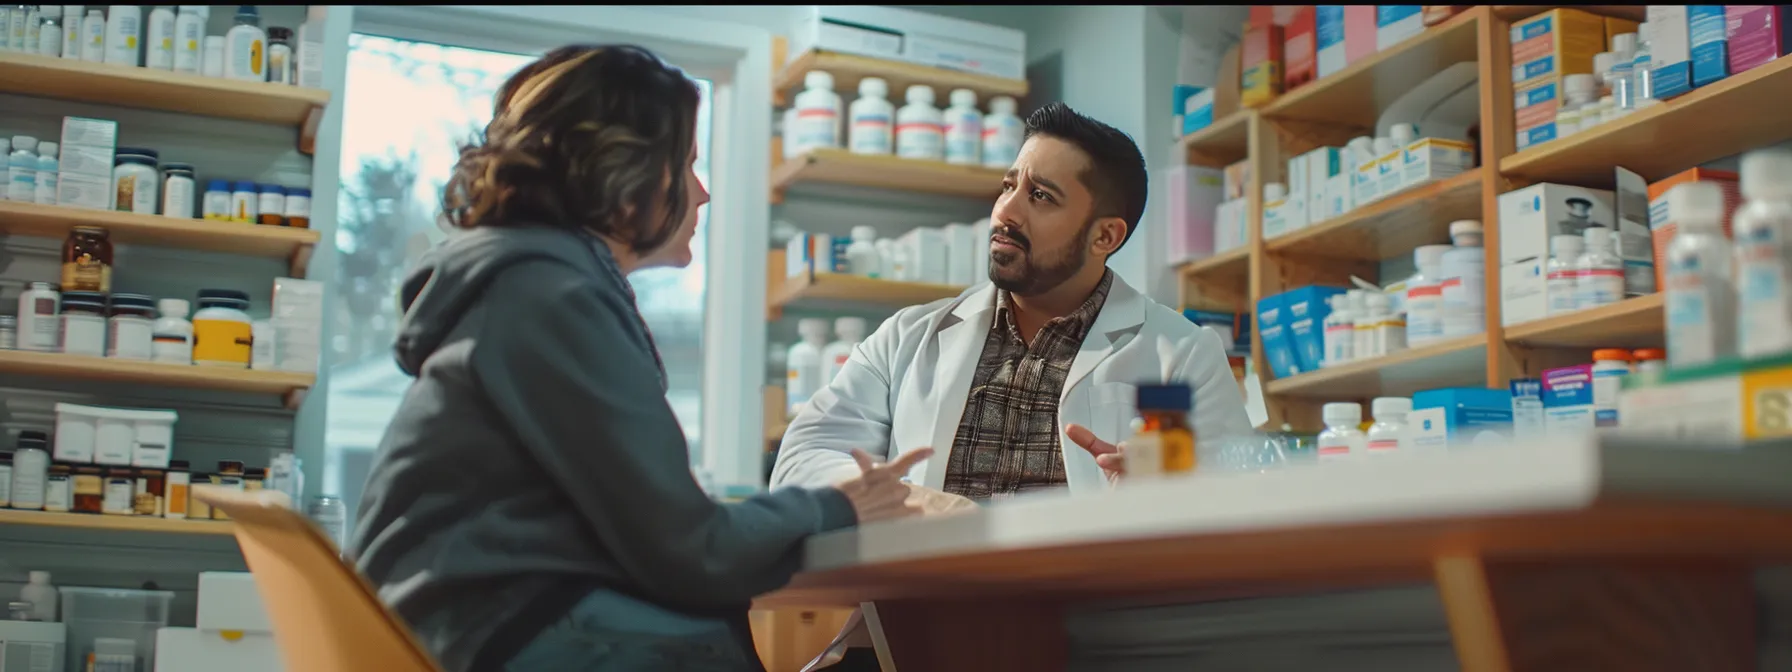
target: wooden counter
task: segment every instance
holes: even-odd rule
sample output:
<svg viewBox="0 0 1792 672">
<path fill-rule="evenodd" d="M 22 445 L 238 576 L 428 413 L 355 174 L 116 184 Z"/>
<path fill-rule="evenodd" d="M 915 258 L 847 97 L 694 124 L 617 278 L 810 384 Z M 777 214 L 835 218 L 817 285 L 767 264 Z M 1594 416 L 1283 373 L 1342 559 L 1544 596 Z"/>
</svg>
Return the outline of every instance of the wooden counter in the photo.
<svg viewBox="0 0 1792 672">
<path fill-rule="evenodd" d="M 760 599 L 760 608 L 841 607 L 864 603 L 886 671 L 1063 670 L 1066 654 L 1063 608 L 1095 600 L 1177 603 L 1419 582 L 1433 582 L 1442 598 L 1463 671 L 1490 672 L 1572 669 L 1673 670 L 1753 670 L 1755 612 L 1749 572 L 1758 565 L 1792 562 L 1792 450 L 1780 445 L 1726 453 L 1589 437 L 1442 454 L 1299 466 L 1264 474 L 1214 476 L 1132 486 L 1093 496 L 1048 495 L 1011 501 L 960 517 L 896 522 L 816 537 L 807 546 L 807 568 L 789 588 Z"/>
</svg>

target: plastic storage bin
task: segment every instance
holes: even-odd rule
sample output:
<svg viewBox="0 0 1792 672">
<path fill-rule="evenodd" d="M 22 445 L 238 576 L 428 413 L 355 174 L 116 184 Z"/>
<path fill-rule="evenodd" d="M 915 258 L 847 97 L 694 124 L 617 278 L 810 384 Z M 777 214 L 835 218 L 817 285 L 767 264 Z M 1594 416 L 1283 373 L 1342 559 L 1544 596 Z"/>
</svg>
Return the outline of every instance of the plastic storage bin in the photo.
<svg viewBox="0 0 1792 672">
<path fill-rule="evenodd" d="M 67 672 L 84 672 L 87 655 L 93 650 L 95 638 L 118 638 L 136 641 L 136 672 L 148 672 L 155 657 L 156 631 L 168 624 L 174 592 L 124 589 L 64 586 L 59 589 L 63 623 L 67 626 Z"/>
</svg>

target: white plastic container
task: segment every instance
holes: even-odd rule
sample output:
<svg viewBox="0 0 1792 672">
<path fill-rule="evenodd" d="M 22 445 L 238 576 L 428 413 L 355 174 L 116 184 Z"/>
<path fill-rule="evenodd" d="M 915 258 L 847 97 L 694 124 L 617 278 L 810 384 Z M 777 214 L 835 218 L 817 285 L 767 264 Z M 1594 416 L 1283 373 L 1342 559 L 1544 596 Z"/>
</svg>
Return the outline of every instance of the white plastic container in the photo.
<svg viewBox="0 0 1792 672">
<path fill-rule="evenodd" d="M 159 362 L 186 365 L 192 364 L 193 328 L 187 317 L 190 307 L 189 302 L 182 299 L 164 298 L 157 302 L 159 318 L 152 324 L 152 360 Z"/>
<path fill-rule="evenodd" d="M 37 140 L 31 136 L 17 135 L 11 138 L 11 150 L 8 156 L 8 177 L 6 187 L 6 200 L 29 203 L 35 202 L 36 188 L 37 156 L 34 151 L 37 146 Z"/>
<path fill-rule="evenodd" d="M 1408 281 L 1405 304 L 1406 314 L 1406 344 L 1410 347 L 1418 347 L 1441 338 L 1441 311 L 1442 293 L 1441 263 L 1443 254 L 1453 248 L 1449 245 L 1425 245 L 1414 249 L 1414 261 L 1419 273 Z"/>
<path fill-rule="evenodd" d="M 1341 459 L 1363 455 L 1367 450 L 1367 437 L 1359 427 L 1361 423 L 1361 407 L 1358 403 L 1334 402 L 1325 404 L 1322 408 L 1322 418 L 1327 428 L 1316 437 L 1318 459 L 1322 461 Z"/>
<path fill-rule="evenodd" d="M 896 137 L 897 155 L 902 158 L 941 161 L 944 157 L 943 114 L 933 106 L 935 100 L 932 88 L 925 85 L 912 85 L 906 91 L 907 104 L 897 112 Z"/>
<path fill-rule="evenodd" d="M 228 59 L 226 37 L 213 35 L 204 37 L 201 43 L 201 75 L 215 77 L 224 77 L 226 72 L 226 64 Z"/>
<path fill-rule="evenodd" d="M 89 9 L 81 21 L 80 32 L 80 52 L 81 60 L 89 62 L 103 62 L 107 60 L 106 42 L 107 36 L 107 21 L 101 9 Z"/>
<path fill-rule="evenodd" d="M 982 164 L 986 167 L 1006 169 L 1011 166 L 1017 157 L 1024 139 L 1024 127 L 1021 120 L 1016 116 L 1017 102 L 1010 96 L 996 96 L 990 100 L 990 113 L 982 120 L 983 140 L 981 154 Z"/>
<path fill-rule="evenodd" d="M 1355 349 L 1354 330 L 1356 317 L 1348 294 L 1338 294 L 1327 299 L 1331 309 L 1323 323 L 1323 340 L 1324 354 L 1321 364 L 1322 368 L 1347 363 L 1356 357 Z"/>
<path fill-rule="evenodd" d="M 19 600 L 32 603 L 31 614 L 32 620 L 46 622 L 58 622 L 59 593 L 51 581 L 51 574 L 46 571 L 33 570 L 28 572 L 28 583 L 20 588 Z"/>
<path fill-rule="evenodd" d="M 875 77 L 867 77 L 860 80 L 858 88 L 859 97 L 849 107 L 849 122 L 848 143 L 851 151 L 858 154 L 889 155 L 894 151 L 894 107 L 888 100 L 888 86 L 885 80 Z"/>
<path fill-rule="evenodd" d="M 60 345 L 60 294 L 52 284 L 45 282 L 31 282 L 19 296 L 17 319 L 17 346 L 19 350 L 42 352 L 56 352 Z"/>
<path fill-rule="evenodd" d="M 56 204 L 59 179 L 59 144 L 54 142 L 43 142 L 38 144 L 37 153 L 34 200 L 37 204 L 50 205 Z"/>
<path fill-rule="evenodd" d="M 865 339 L 867 324 L 864 318 L 848 316 L 835 319 L 834 328 L 837 339 L 826 346 L 822 352 L 823 367 L 821 380 L 831 382 L 850 357 L 854 349 Z"/>
<path fill-rule="evenodd" d="M 839 133 L 841 103 L 840 98 L 833 89 L 834 81 L 832 75 L 824 71 L 812 70 L 805 75 L 805 89 L 794 98 L 795 118 L 795 128 L 786 128 L 786 141 L 795 140 L 798 154 L 819 148 L 835 148 L 841 146 Z"/>
<path fill-rule="evenodd" d="M 55 459 L 60 462 L 83 463 L 150 468 L 167 468 L 172 448 L 172 428 L 178 417 L 176 411 L 164 410 L 111 408 L 59 403 L 55 407 L 56 416 Z"/>
<path fill-rule="evenodd" d="M 13 455 L 13 471 L 10 486 L 11 507 L 15 509 L 40 510 L 44 508 L 47 474 L 51 461 L 46 438 L 42 432 L 24 431 L 19 434 L 17 449 Z"/>
<path fill-rule="evenodd" d="M 1551 236 L 1551 256 L 1546 269 L 1547 314 L 1552 316 L 1572 312 L 1577 309 L 1578 259 L 1584 250 L 1583 237 L 1570 234 Z"/>
<path fill-rule="evenodd" d="M 82 59 L 81 50 L 82 25 L 87 9 L 81 5 L 62 5 L 61 19 L 63 34 L 61 41 L 61 58 L 69 60 L 78 60 Z"/>
<path fill-rule="evenodd" d="M 1714 182 L 1696 181 L 1679 184 L 1668 192 L 1669 219 L 1680 226 L 1665 253 L 1665 293 L 1666 341 L 1669 365 L 1673 367 L 1696 366 L 1734 355 L 1736 351 L 1736 292 L 1732 280 L 1732 249 L 1722 232 L 1725 204 L 1723 190 Z"/>
<path fill-rule="evenodd" d="M 152 215 L 157 213 L 160 203 L 159 190 L 160 177 L 158 173 L 156 157 L 139 154 L 128 154 L 121 151 L 116 157 L 112 183 L 112 209 L 123 212 Z"/>
<path fill-rule="evenodd" d="M 877 233 L 874 227 L 860 225 L 852 229 L 851 242 L 845 251 L 850 272 L 861 277 L 876 278 L 882 269 L 883 261 L 876 247 Z"/>
<path fill-rule="evenodd" d="M 788 350 L 787 361 L 786 395 L 791 417 L 797 415 L 816 392 L 828 383 L 822 379 L 822 351 L 827 345 L 828 321 L 818 318 L 804 318 L 798 322 L 798 331 L 803 339 Z"/>
<path fill-rule="evenodd" d="M 1353 324 L 1354 340 L 1354 354 L 1357 359 L 1364 359 L 1378 357 L 1387 354 L 1378 338 L 1378 327 L 1381 321 L 1388 319 L 1389 304 L 1385 296 L 1366 293 L 1362 294 L 1363 310 L 1357 314 Z M 1378 295 L 1381 299 L 1378 303 L 1375 299 Z"/>
<path fill-rule="evenodd" d="M 1372 334 L 1371 338 L 1378 355 L 1387 355 L 1405 350 L 1408 346 L 1405 339 L 1406 323 L 1392 305 L 1394 297 L 1386 293 L 1371 293 L 1368 297 L 1371 310 L 1376 316 L 1372 324 Z"/>
<path fill-rule="evenodd" d="M 44 5 L 39 8 L 41 18 L 40 31 L 35 42 L 35 54 L 53 58 L 61 56 L 64 33 L 62 26 L 62 5 Z"/>
<path fill-rule="evenodd" d="M 194 217 L 194 206 L 196 195 L 196 183 L 193 167 L 188 164 L 169 163 L 163 167 L 162 197 L 161 212 L 164 216 L 183 219 L 190 219 Z"/>
<path fill-rule="evenodd" d="M 1594 351 L 1591 372 L 1595 426 L 1602 428 L 1615 427 L 1620 424 L 1619 408 L 1622 377 L 1631 373 L 1631 353 L 1622 349 L 1601 349 Z"/>
<path fill-rule="evenodd" d="M 1612 229 L 1601 227 L 1591 227 L 1583 232 L 1585 248 L 1576 263 L 1577 280 L 1576 309 L 1583 310 L 1616 303 L 1624 298 L 1624 278 L 1623 261 L 1613 251 Z"/>
<path fill-rule="evenodd" d="M 950 107 L 944 111 L 945 135 L 945 158 L 947 163 L 959 165 L 979 165 L 981 156 L 982 134 L 982 115 L 976 107 L 976 93 L 968 89 L 953 89 L 949 95 Z"/>
<path fill-rule="evenodd" d="M 204 7 L 198 6 L 178 6 L 178 13 L 175 19 L 172 63 L 174 71 L 197 74 L 201 71 L 205 25 Z"/>
<path fill-rule="evenodd" d="M 1755 358 L 1792 352 L 1792 152 L 1781 150 L 1757 150 L 1743 155 L 1741 162 L 1741 189 L 1746 201 L 1732 217 L 1738 298 L 1738 351 L 1744 357 Z"/>
<path fill-rule="evenodd" d="M 1372 455 L 1383 455 L 1404 451 L 1408 446 L 1407 419 L 1412 410 L 1412 402 L 1410 398 L 1394 397 L 1379 397 L 1372 400 L 1372 411 L 1375 422 L 1368 431 L 1366 437 L 1366 453 Z"/>
<path fill-rule="evenodd" d="M 1454 247 L 1442 255 L 1440 273 L 1442 278 L 1441 303 L 1441 337 L 1448 338 L 1482 333 L 1485 329 L 1485 298 L 1484 293 L 1485 259 L 1482 247 L 1482 228 L 1480 222 L 1472 220 L 1459 220 L 1449 226 Z"/>
<path fill-rule="evenodd" d="M 136 67 L 142 65 L 140 58 L 141 41 L 143 34 L 143 22 L 142 7 L 133 5 L 109 5 L 106 11 L 104 44 L 105 54 L 104 59 L 106 63 Z"/>
<path fill-rule="evenodd" d="M 266 35 L 260 24 L 258 13 L 253 5 L 241 5 L 234 18 L 235 24 L 225 35 L 224 77 L 237 80 L 266 82 L 267 78 L 267 66 Z"/>
<path fill-rule="evenodd" d="M 147 68 L 165 70 L 173 70 L 176 35 L 175 27 L 176 15 L 171 6 L 154 6 L 149 15 L 146 24 L 147 37 L 144 42 L 144 63 Z"/>
</svg>

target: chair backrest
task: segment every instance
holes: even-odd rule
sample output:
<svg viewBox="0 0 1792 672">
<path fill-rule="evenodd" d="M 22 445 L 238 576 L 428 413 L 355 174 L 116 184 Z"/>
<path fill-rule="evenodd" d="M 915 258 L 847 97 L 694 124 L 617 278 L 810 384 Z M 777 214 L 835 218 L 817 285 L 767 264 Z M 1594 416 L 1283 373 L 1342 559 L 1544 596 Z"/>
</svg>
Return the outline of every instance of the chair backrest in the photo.
<svg viewBox="0 0 1792 672">
<path fill-rule="evenodd" d="M 227 514 L 233 522 L 235 535 L 268 612 L 285 670 L 312 672 L 441 672 L 429 654 L 419 645 L 406 626 L 386 610 L 365 580 L 341 559 L 337 548 L 308 520 L 288 507 L 284 494 L 272 491 L 249 493 L 209 486 L 195 486 L 195 496 Z"/>
</svg>

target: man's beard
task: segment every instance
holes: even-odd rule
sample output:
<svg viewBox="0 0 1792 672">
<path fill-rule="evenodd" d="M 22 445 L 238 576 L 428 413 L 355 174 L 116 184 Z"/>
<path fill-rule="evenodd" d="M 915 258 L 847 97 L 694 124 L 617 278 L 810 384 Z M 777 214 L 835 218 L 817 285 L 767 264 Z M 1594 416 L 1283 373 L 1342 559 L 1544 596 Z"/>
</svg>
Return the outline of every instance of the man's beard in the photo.
<svg viewBox="0 0 1792 672">
<path fill-rule="evenodd" d="M 1018 296 L 1035 296 L 1052 290 L 1070 279 L 1083 269 L 1089 257 L 1088 244 L 1095 220 L 1091 219 L 1082 226 L 1075 238 L 1074 244 L 1068 246 L 1052 259 L 1035 258 L 1030 240 L 1006 230 L 1000 232 L 1023 245 L 1022 252 L 991 252 L 989 279 L 995 287 Z M 1014 256 L 1004 266 L 997 258 L 998 254 Z"/>
</svg>

